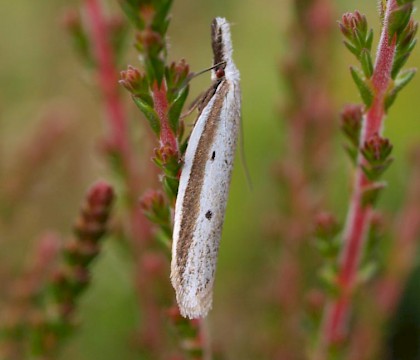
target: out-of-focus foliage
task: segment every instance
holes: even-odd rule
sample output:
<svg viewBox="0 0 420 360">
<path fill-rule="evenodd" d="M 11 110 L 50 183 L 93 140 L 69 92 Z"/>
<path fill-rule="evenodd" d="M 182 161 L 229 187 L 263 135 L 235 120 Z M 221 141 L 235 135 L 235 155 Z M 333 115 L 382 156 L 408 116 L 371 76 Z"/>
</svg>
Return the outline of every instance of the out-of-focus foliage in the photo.
<svg viewBox="0 0 420 360">
<path fill-rule="evenodd" d="M 244 146 L 254 190 L 249 190 L 239 157 L 236 163 L 219 258 L 214 304 L 209 322 L 214 342 L 227 350 L 230 359 L 258 359 L 266 340 L 264 333 L 255 330 L 262 321 L 260 317 L 261 292 L 258 284 L 272 275 L 261 270 L 268 263 L 276 263 L 280 246 L 273 245 L 267 235 L 270 231 L 268 218 L 278 209 L 277 186 L 271 172 L 272 164 L 282 157 L 283 125 L 278 109 L 284 104 L 285 87 L 279 74 L 278 63 L 288 51 L 285 31 L 290 20 L 290 1 L 263 0 L 258 2 L 230 1 L 175 0 L 169 34 L 170 40 L 169 59 L 187 58 L 193 72 L 211 66 L 210 23 L 214 16 L 222 16 L 231 20 L 235 61 L 241 73 L 243 105 Z M 1 3 L 0 47 L 0 186 L 14 182 L 12 176 L 23 172 L 24 168 L 15 168 L 15 152 L 22 148 L 45 117 L 54 117 L 68 124 L 66 133 L 47 162 L 34 174 L 19 202 L 19 212 L 11 212 L 0 225 L 0 281 L 5 285 L 18 273 L 38 234 L 49 228 L 69 234 L 73 219 L 85 190 L 95 178 L 109 176 L 98 149 L 98 142 L 104 131 L 103 112 L 90 74 L 81 66 L 59 21 L 61 12 L 70 2 L 51 0 L 36 2 L 16 0 Z M 136 305 L 136 294 L 132 286 L 133 270 L 128 256 L 111 241 L 105 247 L 105 254 L 94 266 L 93 285 L 82 299 L 80 314 L 83 324 L 75 336 L 69 340 L 61 359 L 100 359 L 105 360 L 138 358 L 129 345 L 135 343 L 135 322 L 142 319 Z M 420 109 L 416 106 L 420 92 L 420 78 L 416 77 L 400 95 L 387 116 L 385 136 L 392 138 L 394 163 L 386 174 L 388 186 L 377 206 L 390 212 L 401 204 L 408 174 L 406 154 L 412 144 L 420 142 Z M 348 72 L 348 66 L 353 62 L 352 55 L 342 49 L 338 27 L 333 52 L 328 66 L 333 73 L 332 92 L 337 111 L 336 136 L 332 174 L 327 174 L 330 208 L 339 209 L 337 216 L 344 218 L 349 193 L 348 162 L 339 130 L 338 113 L 343 103 L 360 101 Z M 372 20 L 376 15 L 376 2 L 340 0 L 336 5 L 337 20 L 343 12 L 361 8 Z M 135 136 L 139 143 L 148 142 L 145 121 L 126 95 Z M 210 85 L 209 77 L 205 74 L 191 82 L 190 101 Z M 420 305 L 407 299 L 401 313 L 419 319 Z M 420 65 L 420 47 L 416 47 L 408 63 L 408 67 Z M 126 61 L 120 63 L 139 64 L 134 51 L 128 48 Z M 406 294 L 419 297 L 420 287 L 413 285 Z M 395 329 L 404 328 L 403 319 L 394 321 Z M 109 8 L 117 12 L 122 11 L 110 0 Z M 418 319 L 413 326 L 419 332 L 420 324 Z"/>
</svg>

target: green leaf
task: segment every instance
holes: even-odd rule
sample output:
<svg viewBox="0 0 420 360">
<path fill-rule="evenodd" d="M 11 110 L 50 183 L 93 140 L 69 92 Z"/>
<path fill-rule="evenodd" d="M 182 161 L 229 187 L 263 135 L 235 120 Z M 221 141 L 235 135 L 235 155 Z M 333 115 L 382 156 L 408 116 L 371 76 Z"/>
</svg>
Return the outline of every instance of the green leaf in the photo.
<svg viewBox="0 0 420 360">
<path fill-rule="evenodd" d="M 176 198 L 178 191 L 179 184 L 179 180 L 172 177 L 170 177 L 164 176 L 162 181 L 164 190 L 165 192 L 171 200 L 177 199 Z"/>
<path fill-rule="evenodd" d="M 91 52 L 92 47 L 89 41 L 89 39 L 83 28 L 78 28 L 71 33 L 73 45 L 80 58 L 85 62 L 87 66 L 91 68 L 95 66 L 95 61 L 94 57 Z"/>
<path fill-rule="evenodd" d="M 186 86 L 178 92 L 178 94 L 171 105 L 168 113 L 169 123 L 170 126 L 172 130 L 175 134 L 178 132 L 179 122 L 179 120 L 183 106 L 187 98 L 189 91 L 189 86 Z"/>
<path fill-rule="evenodd" d="M 395 58 L 392 69 L 391 74 L 391 78 L 394 79 L 397 77 L 402 67 L 404 66 L 408 59 L 411 53 L 407 52 Z"/>
<path fill-rule="evenodd" d="M 332 264 L 328 264 L 321 268 L 319 272 L 319 277 L 325 288 L 328 293 L 333 297 L 338 297 L 339 293 L 340 293 L 340 289 L 337 283 L 337 267 Z"/>
<path fill-rule="evenodd" d="M 412 80 L 416 73 L 416 69 L 408 69 L 400 74 L 397 78 L 395 82 L 395 87 L 399 89 L 397 90 L 400 91 L 402 89 Z"/>
<path fill-rule="evenodd" d="M 343 41 L 344 44 L 348 50 L 358 58 L 359 58 L 360 53 L 359 48 L 358 48 L 351 43 L 347 41 Z"/>
<path fill-rule="evenodd" d="M 400 74 L 395 81 L 394 86 L 391 90 L 389 90 L 385 98 L 384 102 L 385 110 L 388 111 L 388 110 L 395 100 L 399 92 L 412 80 L 416 73 L 416 69 L 410 69 L 400 73 Z"/>
<path fill-rule="evenodd" d="M 372 91 L 370 87 L 366 82 L 366 78 L 365 80 L 359 69 L 352 67 L 350 67 L 351 74 L 354 81 L 359 90 L 359 92 L 365 105 L 369 108 L 371 105 L 374 97 Z"/>
<path fill-rule="evenodd" d="M 397 40 L 397 51 L 405 52 L 410 51 L 411 51 L 414 46 L 412 43 L 416 41 L 415 36 L 417 32 L 418 28 L 418 26 L 416 22 L 415 24 L 411 26 L 407 26 L 405 30 L 401 32 Z"/>
<path fill-rule="evenodd" d="M 352 145 L 345 145 L 344 148 L 351 161 L 353 165 L 357 165 L 358 149 Z"/>
<path fill-rule="evenodd" d="M 413 0 L 397 0 L 397 4 L 399 5 L 403 5 L 408 3 L 412 3 L 415 1 Z"/>
<path fill-rule="evenodd" d="M 144 29 L 145 25 L 142 19 L 140 18 L 139 13 L 139 4 L 134 3 L 129 1 L 130 0 L 120 0 L 119 2 L 121 7 L 123 11 L 131 22 L 132 22 L 137 29 L 140 30 Z"/>
<path fill-rule="evenodd" d="M 185 154 L 188 144 L 189 140 L 189 137 L 187 137 L 184 141 L 180 143 L 179 148 L 180 154 Z"/>
<path fill-rule="evenodd" d="M 361 33 L 357 27 L 355 30 L 354 28 L 354 38 L 357 42 L 357 44 L 356 44 L 360 49 L 364 47 L 364 45 L 365 41 L 362 34 Z"/>
<path fill-rule="evenodd" d="M 111 40 L 115 55 L 116 61 L 118 64 L 121 60 L 122 55 L 123 57 L 123 51 L 126 47 L 129 27 L 128 27 L 126 21 L 122 26 L 117 29 L 114 29 L 110 36 L 111 36 Z"/>
<path fill-rule="evenodd" d="M 417 42 L 417 39 L 413 39 L 405 49 L 406 52 L 411 52 L 414 48 Z"/>
<path fill-rule="evenodd" d="M 134 96 L 133 95 L 133 99 L 138 108 L 140 109 L 147 119 L 148 120 L 151 127 L 155 134 L 158 136 L 160 135 L 160 120 L 157 114 L 153 108 L 146 102 L 141 99 L 141 98 Z"/>
<path fill-rule="evenodd" d="M 153 83 L 155 79 L 157 83 L 160 86 L 162 82 L 164 76 L 165 70 L 165 65 L 163 61 L 157 56 L 150 56 L 146 58 L 145 63 L 146 72 L 150 83 Z"/>
<path fill-rule="evenodd" d="M 334 260 L 337 256 L 339 254 L 341 242 L 336 240 L 326 241 L 322 239 L 318 239 L 315 243 L 315 245 L 318 250 L 323 256 L 323 257 Z"/>
<path fill-rule="evenodd" d="M 162 24 L 162 29 L 163 33 L 165 33 L 166 34 L 170 23 L 170 19 L 169 18 L 165 20 Z"/>
<path fill-rule="evenodd" d="M 360 56 L 360 60 L 364 74 L 365 74 L 366 78 L 370 79 L 373 73 L 373 64 L 370 52 L 368 49 L 365 48 L 361 50 Z"/>
<path fill-rule="evenodd" d="M 365 43 L 365 46 L 370 52 L 372 48 L 373 36 L 374 34 L 372 29 L 370 29 L 367 36 Z"/>
<path fill-rule="evenodd" d="M 158 231 L 155 236 L 157 244 L 161 246 L 167 256 L 171 256 L 171 247 L 172 233 L 172 229 L 171 227 L 167 225 L 163 226 L 161 224 L 161 231 Z"/>
<path fill-rule="evenodd" d="M 160 33 L 162 36 L 166 33 L 169 21 L 167 18 L 168 16 L 169 11 L 172 5 L 172 0 L 163 0 L 159 6 L 158 12 L 156 14 L 153 20 L 152 27 L 153 30 Z"/>
<path fill-rule="evenodd" d="M 372 279 L 377 272 L 379 267 L 376 261 L 370 261 L 369 262 L 363 265 L 359 271 L 357 276 L 358 280 L 359 283 L 362 284 L 367 282 Z"/>
<path fill-rule="evenodd" d="M 389 167 L 393 161 L 395 159 L 391 158 L 388 158 L 380 164 L 372 166 L 362 166 L 362 169 L 366 176 L 370 181 L 374 181 L 378 180 L 381 176 Z"/>
<path fill-rule="evenodd" d="M 361 198 L 362 206 L 365 207 L 371 205 L 373 206 L 377 201 L 379 197 L 379 195 L 382 190 L 382 189 L 386 187 L 386 183 L 384 182 L 377 182 L 367 187 L 362 190 L 362 200 Z"/>
<path fill-rule="evenodd" d="M 405 29 L 410 19 L 413 8 L 412 3 L 405 3 L 405 4 L 392 11 L 389 17 L 388 26 L 388 30 L 389 40 L 391 40 L 395 34 L 399 35 L 401 31 Z"/>
</svg>

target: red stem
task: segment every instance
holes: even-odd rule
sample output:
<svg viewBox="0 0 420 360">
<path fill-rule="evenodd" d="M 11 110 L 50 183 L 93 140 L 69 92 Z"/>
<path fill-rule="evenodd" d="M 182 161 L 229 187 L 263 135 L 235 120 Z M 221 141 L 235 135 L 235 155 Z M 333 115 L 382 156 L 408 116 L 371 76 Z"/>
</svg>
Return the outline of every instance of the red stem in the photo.
<svg viewBox="0 0 420 360">
<path fill-rule="evenodd" d="M 169 106 L 166 94 L 166 86 L 163 81 L 159 88 L 156 82 L 152 86 L 154 105 L 155 109 L 160 119 L 161 124 L 160 141 L 160 146 L 169 146 L 176 154 L 178 151 L 178 143 L 175 135 L 171 129 L 169 124 L 168 115 Z"/>
<path fill-rule="evenodd" d="M 109 40 L 110 37 L 109 30 L 102 12 L 100 1 L 96 0 L 86 0 L 86 8 L 91 28 L 91 40 L 94 53 L 98 68 L 98 79 L 104 99 L 104 103 L 109 122 L 110 132 L 110 142 L 112 149 L 118 153 L 121 159 L 126 175 L 127 189 L 135 204 L 138 196 L 139 181 L 137 171 L 134 166 L 133 161 L 133 155 L 130 148 L 128 132 L 127 117 L 119 94 L 118 81 L 118 74 L 114 60 L 113 50 Z M 133 206 L 131 217 L 132 229 L 133 235 L 136 240 L 142 242 L 149 237 L 150 233 L 149 227 L 143 216 L 139 206 Z"/>
<path fill-rule="evenodd" d="M 98 0 L 86 0 L 86 5 L 87 13 L 91 26 L 91 30 L 92 44 L 95 57 L 97 61 L 99 80 L 105 101 L 110 128 L 112 136 L 112 144 L 121 153 L 126 155 L 128 151 L 127 130 L 127 125 L 125 112 L 119 97 L 118 86 L 118 74 L 115 67 L 114 61 L 113 50 L 109 41 L 109 30 L 103 16 L 101 7 Z"/>
<path fill-rule="evenodd" d="M 344 246 L 342 252 L 338 280 L 341 292 L 338 298 L 327 306 L 324 319 L 323 338 L 323 344 L 327 349 L 330 344 L 341 341 L 346 335 L 346 321 L 350 306 L 352 289 L 355 283 L 359 261 L 368 229 L 371 206 L 363 206 L 362 201 L 363 189 L 371 183 L 364 173 L 361 167 L 367 162 L 359 153 L 358 166 L 355 176 L 352 195 L 344 235 Z M 364 126 L 360 141 L 360 147 L 374 135 L 381 133 L 385 116 L 384 100 L 391 78 L 390 76 L 395 52 L 396 39 L 388 40 L 388 21 L 391 11 L 396 5 L 396 0 L 389 0 L 387 6 L 380 42 L 378 48 L 375 67 L 372 79 L 372 87 L 374 95 L 374 99 L 372 104 L 365 114 Z"/>
<path fill-rule="evenodd" d="M 98 79 L 103 96 L 110 129 L 109 142 L 111 149 L 120 156 L 125 173 L 126 188 L 131 200 L 129 219 L 130 229 L 137 252 L 142 255 L 137 261 L 139 268 L 143 269 L 147 260 L 143 253 L 150 239 L 150 227 L 137 201 L 140 185 L 138 171 L 134 165 L 133 155 L 131 151 L 126 114 L 119 94 L 118 83 L 118 73 L 115 66 L 113 50 L 109 40 L 109 33 L 99 0 L 85 0 L 87 13 L 91 28 L 91 41 L 98 68 Z M 139 270 L 138 291 L 141 297 L 141 304 L 147 315 L 144 335 L 151 348 L 159 349 L 161 341 L 161 336 L 158 305 L 152 299 L 152 291 L 151 284 L 153 280 L 149 274 Z"/>
<path fill-rule="evenodd" d="M 415 169 L 411 176 L 411 181 L 404 206 L 400 214 L 395 231 L 395 239 L 392 250 L 390 252 L 391 255 L 387 265 L 388 270 L 383 279 L 379 284 L 375 292 L 378 306 L 382 313 L 388 316 L 393 313 L 400 297 L 407 278 L 415 263 L 416 251 L 420 234 L 420 156 L 414 165 Z"/>
</svg>

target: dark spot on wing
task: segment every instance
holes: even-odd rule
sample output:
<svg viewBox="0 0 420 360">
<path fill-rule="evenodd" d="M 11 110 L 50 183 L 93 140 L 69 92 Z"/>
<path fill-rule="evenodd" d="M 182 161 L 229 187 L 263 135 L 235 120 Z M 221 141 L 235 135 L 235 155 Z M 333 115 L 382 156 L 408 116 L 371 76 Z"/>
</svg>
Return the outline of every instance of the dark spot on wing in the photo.
<svg viewBox="0 0 420 360">
<path fill-rule="evenodd" d="M 211 160 L 214 161 L 215 159 L 216 153 L 214 150 L 212 153 Z"/>
<path fill-rule="evenodd" d="M 213 215 L 213 213 L 209 210 L 208 210 L 205 215 L 205 216 L 208 220 L 212 220 L 211 219 Z"/>
</svg>

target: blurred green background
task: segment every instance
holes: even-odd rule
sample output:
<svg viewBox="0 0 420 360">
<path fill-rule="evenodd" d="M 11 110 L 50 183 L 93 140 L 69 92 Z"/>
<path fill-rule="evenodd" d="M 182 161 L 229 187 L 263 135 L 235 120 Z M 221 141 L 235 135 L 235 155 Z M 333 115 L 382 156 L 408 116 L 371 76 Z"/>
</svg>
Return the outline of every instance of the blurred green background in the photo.
<svg viewBox="0 0 420 360">
<path fill-rule="evenodd" d="M 247 347 L 258 335 L 253 325 L 259 311 L 258 294 L 250 290 L 262 279 L 272 275 L 256 271 L 265 261 L 275 261 L 275 253 L 266 259 L 264 229 L 265 219 L 278 208 L 278 186 L 272 176 L 273 163 L 282 158 L 283 140 L 283 120 L 279 109 L 286 102 L 284 84 L 279 73 L 279 63 L 288 50 L 286 31 L 291 21 L 291 2 L 270 0 L 252 1 L 230 0 L 175 0 L 170 30 L 169 59 L 186 58 L 194 72 L 208 67 L 212 60 L 209 25 L 214 16 L 225 16 L 232 24 L 234 59 L 241 73 L 243 97 L 243 123 L 245 135 L 245 151 L 254 189 L 249 189 L 238 157 L 234 174 L 219 258 L 213 311 L 209 320 L 212 337 L 227 350 L 231 359 L 257 359 Z M 2 249 L 0 259 L 12 274 L 17 273 L 39 234 L 46 229 L 53 229 L 68 235 L 85 190 L 98 177 L 111 177 L 97 150 L 99 138 L 106 132 L 103 110 L 90 73 L 80 63 L 60 23 L 62 10 L 80 5 L 78 1 L 50 0 L 35 2 L 16 0 L 1 2 L 0 43 L 0 158 L 3 180 L 13 166 L 16 154 L 46 114 L 67 121 L 69 128 L 49 165 L 37 172 L 35 185 L 27 194 L 18 214 L 0 237 Z M 128 345 L 139 316 L 133 285 L 132 265 L 116 245 L 111 242 L 106 245 L 104 256 L 94 265 L 94 283 L 82 300 L 80 315 L 84 325 L 68 343 L 61 359 L 135 359 Z M 419 110 L 417 103 L 420 92 L 420 78 L 416 78 L 400 95 L 388 116 L 385 133 L 393 142 L 396 161 L 385 175 L 390 187 L 383 193 L 379 206 L 390 213 L 401 205 L 408 174 L 406 153 L 413 143 L 420 142 Z M 338 113 L 342 104 L 360 101 L 347 68 L 356 62 L 343 46 L 337 29 L 331 58 L 325 65 L 332 74 L 332 101 Z M 345 153 L 341 149 L 342 138 L 336 126 L 335 147 L 331 154 L 332 174 L 330 181 L 329 207 L 343 220 L 346 211 L 349 189 L 349 166 Z M 379 24 L 375 1 L 340 0 L 335 3 L 337 21 L 343 12 L 357 9 L 367 14 L 377 41 Z M 205 74 L 192 82 L 191 100 L 211 83 Z M 139 140 L 144 122 L 126 94 L 127 102 L 132 117 L 139 128 Z M 139 65 L 134 52 L 129 46 L 124 64 Z M 408 64 L 409 68 L 419 63 L 420 50 L 417 46 Z M 120 12 L 115 0 L 106 2 L 110 11 Z M 420 294 L 418 285 L 411 293 Z"/>
</svg>

